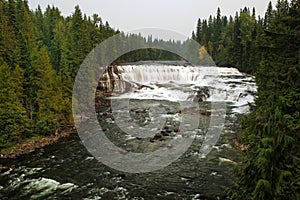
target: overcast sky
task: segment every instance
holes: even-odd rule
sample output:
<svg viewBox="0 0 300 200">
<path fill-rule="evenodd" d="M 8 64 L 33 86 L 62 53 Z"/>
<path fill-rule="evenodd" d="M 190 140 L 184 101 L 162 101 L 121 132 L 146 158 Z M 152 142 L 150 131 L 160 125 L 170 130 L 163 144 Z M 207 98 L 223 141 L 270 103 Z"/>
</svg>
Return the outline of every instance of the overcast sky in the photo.
<svg viewBox="0 0 300 200">
<path fill-rule="evenodd" d="M 30 9 L 36 10 L 38 4 L 44 10 L 47 5 L 53 5 L 59 8 L 64 16 L 71 15 L 74 10 L 75 5 L 79 5 L 83 13 L 84 13 L 90 16 L 94 13 L 99 14 L 103 21 L 108 21 L 110 25 L 123 31 L 129 31 L 142 28 L 152 27 L 172 30 L 187 36 L 191 36 L 192 31 L 195 29 L 198 18 L 204 19 L 209 17 L 209 15 L 215 15 L 218 7 L 220 7 L 222 15 L 235 15 L 235 12 L 246 6 L 251 8 L 256 7 L 256 14 L 263 16 L 268 4 L 269 0 L 146 0 L 68 0 L 29 0 Z M 277 0 L 272 0 L 274 6 L 276 1 Z"/>
</svg>

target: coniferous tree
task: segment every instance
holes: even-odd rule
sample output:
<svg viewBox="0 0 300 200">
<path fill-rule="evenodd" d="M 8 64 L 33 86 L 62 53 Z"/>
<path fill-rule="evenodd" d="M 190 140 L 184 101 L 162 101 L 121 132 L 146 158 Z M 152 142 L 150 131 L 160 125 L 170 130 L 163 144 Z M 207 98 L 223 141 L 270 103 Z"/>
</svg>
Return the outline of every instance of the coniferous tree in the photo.
<svg viewBox="0 0 300 200">
<path fill-rule="evenodd" d="M 4 114 L 1 119 L 2 127 L 12 127 L 11 132 L 2 132 L 4 137 L 1 136 L 0 146 L 2 147 L 11 145 L 19 139 L 32 136 L 30 133 L 41 134 L 49 134 L 60 125 L 68 124 L 72 124 L 71 102 L 73 82 L 80 65 L 89 51 L 107 37 L 120 32 L 114 30 L 109 26 L 108 22 L 104 25 L 100 17 L 94 14 L 93 19 L 82 14 L 80 8 L 76 5 L 73 15 L 68 17 L 63 17 L 57 7 L 48 6 L 44 13 L 39 6 L 36 11 L 30 11 L 26 0 L 9 0 L 7 1 L 0 1 L 0 48 L 1 72 L 7 80 L 4 84 L 4 78 L 1 83 L 1 91 L 7 91 L 7 89 L 14 91 L 14 95 L 7 95 L 7 104 L 13 104 L 11 110 L 6 110 L 15 120 Z M 6 93 L 1 93 L 1 98 L 5 98 Z M 10 141 L 7 136 L 12 136 Z M 1 100 L 3 109 L 5 107 Z M 2 108 L 1 112 L 5 112 Z"/>
<path fill-rule="evenodd" d="M 25 110 L 22 105 L 18 96 L 17 95 L 21 92 L 19 91 L 20 85 L 20 80 L 22 80 L 23 75 L 21 71 L 18 67 L 12 72 L 6 63 L 2 63 L 0 66 L 0 128 L 1 126 L 0 133 L 0 148 L 8 147 L 17 142 L 22 138 L 22 134 L 25 133 L 27 120 L 26 119 Z"/>
<path fill-rule="evenodd" d="M 37 132 L 43 134 L 50 134 L 54 132 L 54 130 L 58 128 L 58 119 L 57 115 L 60 113 L 61 109 L 62 96 L 61 91 L 58 86 L 56 74 L 55 70 L 52 68 L 49 55 L 45 47 L 41 47 L 41 48 L 37 50 L 36 55 L 34 55 L 34 59 L 32 64 L 35 69 L 36 76 L 34 81 L 37 89 L 36 94 L 36 100 L 37 106 L 36 104 L 37 120 Z"/>
<path fill-rule="evenodd" d="M 267 11 L 266 11 L 264 19 L 264 24 L 263 24 L 265 29 L 269 29 L 268 28 L 272 20 L 274 13 L 273 8 L 271 0 L 268 5 Z"/>
<path fill-rule="evenodd" d="M 237 185 L 237 193 L 234 197 L 240 199 L 299 199 L 300 177 L 300 157 L 299 150 L 300 116 L 299 112 L 300 108 L 300 70 L 299 66 L 300 62 L 300 39 L 299 35 L 300 19 L 300 1 L 294 1 L 289 4 L 287 10 L 285 5 L 283 10 L 281 5 L 287 3 L 284 1 L 278 1 L 279 5 L 272 18 L 268 23 L 262 36 L 265 41 L 262 47 L 262 59 L 256 75 L 256 81 L 258 88 L 257 98 L 253 110 L 249 116 L 243 120 L 243 142 L 250 147 L 244 154 L 244 161 L 240 168 Z"/>
<path fill-rule="evenodd" d="M 202 24 L 201 19 L 198 19 L 196 31 L 195 37 L 197 42 L 200 44 L 202 44 Z"/>
</svg>

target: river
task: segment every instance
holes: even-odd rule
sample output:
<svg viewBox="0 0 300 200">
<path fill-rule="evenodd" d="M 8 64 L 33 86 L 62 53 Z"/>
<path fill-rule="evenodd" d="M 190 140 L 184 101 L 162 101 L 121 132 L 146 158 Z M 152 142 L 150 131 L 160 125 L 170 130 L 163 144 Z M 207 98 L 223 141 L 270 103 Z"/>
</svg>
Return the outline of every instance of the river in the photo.
<svg viewBox="0 0 300 200">
<path fill-rule="evenodd" d="M 249 108 L 247 102 L 253 102 L 256 89 L 254 77 L 241 73 L 236 68 L 204 67 L 195 67 L 183 64 L 169 64 L 162 62 L 148 62 L 136 64 L 128 64 L 120 66 L 115 66 L 113 70 L 108 70 L 98 87 L 102 95 L 104 90 L 107 97 L 100 96 L 96 102 L 99 122 L 105 135 L 117 146 L 128 152 L 151 152 L 168 145 L 169 142 L 177 138 L 185 130 L 180 125 L 183 113 L 187 113 L 191 117 L 187 120 L 192 124 L 196 119 L 197 127 L 192 130 L 192 143 L 182 155 L 167 166 L 154 171 L 132 173 L 115 169 L 101 163 L 90 154 L 83 144 L 82 138 L 76 134 L 64 139 L 53 145 L 16 159 L 0 160 L 0 164 L 11 167 L 10 171 L 0 174 L 0 199 L 136 199 L 227 199 L 226 188 L 232 188 L 235 177 L 234 168 L 239 159 L 233 140 L 237 136 L 235 123 L 238 115 L 247 113 Z M 207 155 L 201 155 L 201 149 L 206 139 L 209 127 L 214 116 L 214 108 L 225 103 L 226 107 L 221 107 L 225 113 L 221 132 L 216 143 L 212 145 Z M 132 124 L 136 124 L 140 127 L 146 126 L 156 119 L 164 120 L 163 126 L 159 128 L 149 137 L 137 137 L 134 132 L 135 126 L 117 127 L 125 120 L 124 111 L 128 107 L 123 107 L 122 101 L 129 102 L 130 107 L 129 116 Z M 180 102 L 197 102 L 198 108 L 189 107 L 182 110 Z M 165 113 L 151 113 L 151 107 L 164 107 Z M 196 111 L 197 115 L 191 115 Z"/>
</svg>

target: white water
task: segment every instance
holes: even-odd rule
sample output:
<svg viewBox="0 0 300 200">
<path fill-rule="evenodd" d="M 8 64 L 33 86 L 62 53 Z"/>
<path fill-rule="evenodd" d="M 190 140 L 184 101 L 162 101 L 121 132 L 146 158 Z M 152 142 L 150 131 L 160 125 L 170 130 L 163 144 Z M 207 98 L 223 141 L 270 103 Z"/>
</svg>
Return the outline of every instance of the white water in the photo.
<svg viewBox="0 0 300 200">
<path fill-rule="evenodd" d="M 50 148 L 43 153 L 36 153 L 21 159 L 13 160 L 14 169 L 0 175 L 0 183 L 0 197 L 15 199 L 63 199 L 67 196 L 80 195 L 80 199 L 145 199 L 155 198 L 160 199 L 172 198 L 191 199 L 199 199 L 204 194 L 216 199 L 222 191 L 223 186 L 227 185 L 231 175 L 228 170 L 228 164 L 234 164 L 233 149 L 228 142 L 234 135 L 235 131 L 231 129 L 230 121 L 227 121 L 223 131 L 223 135 L 218 142 L 214 145 L 208 159 L 201 162 L 197 160 L 201 154 L 198 147 L 202 145 L 208 133 L 206 124 L 192 131 L 190 136 L 195 138 L 195 143 L 176 164 L 172 165 L 158 173 L 128 175 L 124 178 L 119 177 L 119 172 L 114 170 L 108 172 L 108 168 L 98 164 L 83 147 L 79 140 L 70 139 L 54 148 Z M 212 95 L 207 101 L 224 101 L 233 106 L 234 112 L 242 113 L 247 112 L 247 102 L 253 102 L 253 93 L 256 89 L 253 77 L 240 73 L 237 69 L 231 68 L 205 67 L 186 67 L 182 66 L 146 65 L 119 66 L 121 81 L 116 83 L 115 93 L 122 92 L 116 98 L 159 99 L 178 101 L 193 101 L 196 94 L 197 87 L 204 86 L 209 87 Z M 171 123 L 165 125 L 180 124 L 182 118 L 180 113 L 162 115 L 161 119 L 167 118 Z M 111 129 L 109 133 L 114 137 L 118 137 L 123 134 L 116 134 Z M 181 137 L 181 133 L 174 133 L 174 139 Z M 111 118 L 107 118 L 108 124 L 116 123 Z M 75 165 L 78 174 L 70 173 Z M 155 121 L 155 117 L 149 116 L 149 121 Z M 128 134 L 128 140 L 137 139 Z M 124 87 L 129 83 L 133 84 L 129 88 Z M 165 183 L 158 187 L 158 181 Z M 119 78 L 115 73 L 114 76 L 115 80 Z M 188 186 L 192 190 L 185 190 Z M 190 126 L 189 122 L 183 125 Z M 169 191 L 175 189 L 175 193 Z M 148 86 L 141 88 L 141 85 Z M 127 110 L 120 110 L 121 113 Z M 32 168 L 33 164 L 37 168 Z M 182 177 L 179 175 L 187 175 Z"/>
<path fill-rule="evenodd" d="M 19 195 L 26 196 L 30 196 L 30 199 L 42 199 L 48 196 L 57 192 L 58 191 L 62 194 L 71 192 L 74 189 L 78 187 L 78 186 L 72 183 L 61 183 L 55 180 L 49 178 L 41 177 L 35 179 L 29 177 L 32 175 L 45 171 L 41 168 L 31 168 L 23 167 L 24 166 L 14 169 L 14 173 L 11 175 L 11 179 L 9 180 L 9 184 L 7 188 L 4 189 L 8 190 L 12 190 L 16 188 L 23 188 L 22 194 Z M 22 175 L 18 175 L 18 172 L 22 173 L 20 174 Z M 10 175 L 8 174 L 1 174 L 4 175 Z"/>
<path fill-rule="evenodd" d="M 159 65 L 125 65 L 117 67 L 121 77 L 121 81 L 116 81 L 114 91 L 117 95 L 113 98 L 149 99 L 165 100 L 174 101 L 194 101 L 197 93 L 197 89 L 207 87 L 209 90 L 210 97 L 206 99 L 206 101 L 213 102 L 223 101 L 228 102 L 233 106 L 233 112 L 244 113 L 248 111 L 248 102 L 251 103 L 255 100 L 253 95 L 256 91 L 254 77 L 239 72 L 236 68 L 214 67 L 203 67 L 181 66 Z M 128 82 L 132 84 L 129 90 L 126 86 Z M 114 78 L 117 77 L 114 73 Z"/>
</svg>

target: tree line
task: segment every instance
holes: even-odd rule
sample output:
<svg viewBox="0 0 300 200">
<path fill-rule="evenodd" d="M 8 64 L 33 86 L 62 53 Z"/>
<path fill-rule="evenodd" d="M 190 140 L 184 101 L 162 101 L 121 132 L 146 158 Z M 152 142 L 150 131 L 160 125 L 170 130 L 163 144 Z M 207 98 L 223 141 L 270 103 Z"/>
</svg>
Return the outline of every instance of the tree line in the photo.
<svg viewBox="0 0 300 200">
<path fill-rule="evenodd" d="M 249 115 L 243 118 L 241 123 L 242 131 L 242 142 L 248 147 L 246 151 L 242 153 L 243 162 L 238 166 L 238 173 L 235 191 L 232 192 L 232 199 L 256 199 L 263 200 L 267 199 L 290 200 L 300 199 L 300 154 L 299 150 L 300 144 L 300 56 L 300 0 L 294 0 L 290 1 L 284 0 L 279 0 L 274 8 L 269 4 L 265 19 L 256 23 L 253 17 L 250 21 L 250 16 L 248 12 L 241 12 L 241 15 L 245 13 L 244 17 L 248 22 L 253 21 L 254 26 L 248 27 L 259 27 L 256 38 L 248 44 L 243 42 L 243 36 L 239 40 L 241 43 L 240 49 L 236 49 L 241 52 L 241 62 L 235 64 L 247 63 L 252 64 L 256 64 L 256 84 L 258 88 L 257 96 L 255 100 L 255 105 L 251 105 L 251 111 Z M 246 61 L 257 54 L 259 51 L 258 63 Z M 247 48 L 251 53 L 251 48 L 257 49 L 247 57 L 243 57 L 243 53 L 247 53 Z M 239 26 L 244 23 L 239 16 Z M 240 65 L 241 69 L 249 69 L 245 66 Z M 242 28 L 240 28 L 240 35 L 242 32 Z M 252 37 L 244 37 L 249 39 Z"/>
<path fill-rule="evenodd" d="M 256 15 L 255 9 L 243 8 L 233 17 L 222 16 L 219 8 L 215 17 L 210 16 L 208 20 L 198 20 L 196 31 L 192 34 L 192 38 L 201 44 L 202 48 L 197 52 L 189 52 L 191 42 L 165 41 L 149 38 L 145 38 L 140 35 L 122 35 L 148 44 L 163 43 L 182 49 L 190 56 L 197 56 L 206 62 L 204 52 L 208 52 L 217 65 L 236 67 L 244 72 L 255 73 L 256 82 L 258 89 L 255 105 L 251 105 L 251 113 L 242 119 L 242 142 L 250 148 L 242 154 L 243 162 L 239 165 L 237 187 L 232 192 L 232 198 L 243 199 L 299 199 L 300 180 L 299 176 L 300 90 L 300 0 L 278 0 L 276 7 L 269 3 L 264 19 Z M 43 12 L 39 6 L 35 11 L 30 11 L 27 0 L 0 0 L 0 148 L 10 147 L 22 139 L 35 136 L 51 134 L 61 126 L 73 123 L 71 106 L 73 83 L 78 70 L 86 55 L 97 45 L 106 39 L 121 32 L 111 28 L 108 22 L 103 22 L 101 18 L 96 14 L 89 16 L 83 14 L 77 5 L 73 14 L 67 17 L 62 16 L 58 8 L 49 6 Z M 126 54 L 117 59 L 114 63 L 142 60 L 150 60 L 163 59 L 176 60 L 181 58 L 169 52 L 153 48 L 148 48 Z M 120 41 L 115 41 L 115 45 L 121 45 Z M 208 59 L 206 64 L 212 63 Z"/>
<path fill-rule="evenodd" d="M 178 41 L 164 41 L 151 37 L 145 38 L 138 34 L 131 34 L 127 35 L 110 27 L 109 22 L 103 22 L 100 16 L 96 14 L 89 16 L 83 14 L 80 8 L 76 6 L 72 15 L 64 17 L 56 6 L 48 6 L 43 13 L 39 5 L 35 11 L 30 10 L 27 0 L 0 0 L 0 100 L 0 148 L 10 147 L 24 138 L 51 134 L 61 126 L 73 124 L 71 104 L 74 79 L 81 64 L 90 51 L 103 41 L 116 34 L 121 34 L 124 39 L 128 38 L 135 43 L 139 42 L 152 46 L 159 43 L 179 48 L 183 45 Z M 173 53 L 153 48 L 148 48 L 127 53 L 114 61 L 113 65 L 122 62 L 130 62 L 140 60 L 177 60 L 182 58 Z M 115 53 L 116 45 L 121 46 L 123 41 L 114 41 L 111 54 Z"/>
<path fill-rule="evenodd" d="M 253 73 L 255 72 L 261 58 L 261 52 L 259 47 L 260 43 L 260 39 L 263 32 L 270 25 L 270 21 L 273 15 L 272 6 L 271 2 L 270 2 L 264 18 L 256 15 L 255 7 L 251 10 L 246 7 L 238 12 L 237 11 L 234 17 L 230 16 L 222 16 L 220 8 L 218 8 L 216 16 L 210 15 L 208 19 L 198 19 L 196 29 L 192 34 L 192 38 L 201 44 L 213 59 L 217 66 L 235 67 L 244 72 Z"/>
<path fill-rule="evenodd" d="M 0 148 L 8 147 L 25 138 L 40 135 L 52 134 L 61 125 L 72 124 L 71 102 L 73 82 L 80 65 L 85 57 L 92 49 L 96 45 L 105 39 L 119 32 L 118 30 L 113 30 L 107 22 L 103 23 L 101 18 L 96 14 L 91 17 L 82 14 L 80 9 L 77 5 L 72 15 L 64 18 L 58 8 L 48 6 L 43 13 L 39 6 L 35 11 L 31 11 L 28 6 L 28 2 L 23 0 L 9 0 L 7 1 L 0 1 L 0 111 Z"/>
</svg>

